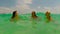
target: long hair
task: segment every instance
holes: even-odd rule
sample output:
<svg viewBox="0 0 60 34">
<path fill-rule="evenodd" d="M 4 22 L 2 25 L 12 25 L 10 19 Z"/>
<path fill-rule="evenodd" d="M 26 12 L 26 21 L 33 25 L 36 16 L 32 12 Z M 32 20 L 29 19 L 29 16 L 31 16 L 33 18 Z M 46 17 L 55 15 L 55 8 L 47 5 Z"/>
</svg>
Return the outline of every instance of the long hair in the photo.
<svg viewBox="0 0 60 34">
<path fill-rule="evenodd" d="M 32 12 L 32 17 L 37 17 L 35 11 Z"/>
<path fill-rule="evenodd" d="M 16 14 L 17 11 L 14 11 L 12 15 L 12 18 L 14 18 Z"/>
</svg>

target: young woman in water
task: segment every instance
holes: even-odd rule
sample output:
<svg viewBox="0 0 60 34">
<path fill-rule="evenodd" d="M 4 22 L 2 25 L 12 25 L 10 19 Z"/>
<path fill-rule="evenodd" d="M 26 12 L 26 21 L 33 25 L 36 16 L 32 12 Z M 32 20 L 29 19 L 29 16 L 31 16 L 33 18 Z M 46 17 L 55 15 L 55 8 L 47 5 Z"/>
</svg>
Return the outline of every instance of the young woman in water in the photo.
<svg viewBox="0 0 60 34">
<path fill-rule="evenodd" d="M 48 10 L 45 14 L 48 21 L 51 21 L 50 11 L 49 13 Z"/>
<path fill-rule="evenodd" d="M 37 18 L 35 11 L 32 11 L 32 18 Z"/>
<path fill-rule="evenodd" d="M 11 21 L 18 20 L 18 15 L 17 11 L 14 11 L 11 18 Z"/>
</svg>

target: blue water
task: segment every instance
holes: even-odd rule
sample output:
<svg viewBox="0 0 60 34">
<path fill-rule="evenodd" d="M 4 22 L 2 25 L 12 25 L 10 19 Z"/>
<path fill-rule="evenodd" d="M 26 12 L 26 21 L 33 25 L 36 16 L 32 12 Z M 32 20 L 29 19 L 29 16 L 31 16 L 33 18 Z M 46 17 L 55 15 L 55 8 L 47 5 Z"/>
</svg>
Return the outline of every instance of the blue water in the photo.
<svg viewBox="0 0 60 34">
<path fill-rule="evenodd" d="M 52 20 L 51 22 L 45 22 L 47 21 L 45 17 L 45 14 L 41 13 L 37 13 L 38 18 L 37 19 L 33 19 L 31 18 L 31 14 L 19 14 L 19 20 L 17 21 L 12 22 L 10 21 L 12 14 L 0 14 L 0 34 L 60 34 L 60 15 L 58 14 L 51 14 Z"/>
</svg>

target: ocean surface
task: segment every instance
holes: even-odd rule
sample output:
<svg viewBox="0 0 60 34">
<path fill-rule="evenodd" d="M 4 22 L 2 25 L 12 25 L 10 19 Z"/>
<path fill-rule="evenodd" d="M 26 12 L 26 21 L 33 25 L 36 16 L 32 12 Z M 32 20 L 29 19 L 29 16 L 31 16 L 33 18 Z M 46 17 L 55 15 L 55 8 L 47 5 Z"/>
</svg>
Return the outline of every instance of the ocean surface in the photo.
<svg viewBox="0 0 60 34">
<path fill-rule="evenodd" d="M 46 16 L 45 18 L 45 14 L 41 13 L 40 13 L 35 14 L 39 17 L 37 19 L 33 19 L 31 18 L 31 14 L 19 14 L 19 20 L 17 21 L 10 22 L 12 21 L 10 21 L 12 14 L 0 14 L 0 34 L 60 34 L 60 14 L 51 14 L 52 20 L 53 21 L 47 22 Z"/>
</svg>

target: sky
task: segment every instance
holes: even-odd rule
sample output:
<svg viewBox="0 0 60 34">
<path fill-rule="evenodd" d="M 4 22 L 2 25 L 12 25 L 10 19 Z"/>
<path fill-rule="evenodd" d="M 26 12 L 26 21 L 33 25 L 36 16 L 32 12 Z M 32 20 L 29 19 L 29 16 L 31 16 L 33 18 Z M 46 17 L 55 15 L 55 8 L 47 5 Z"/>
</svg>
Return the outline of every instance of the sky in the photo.
<svg viewBox="0 0 60 34">
<path fill-rule="evenodd" d="M 10 13 L 14 11 L 15 10 L 17 10 L 19 14 L 31 13 L 33 11 L 45 13 L 47 11 L 48 11 L 54 14 L 59 14 L 60 12 L 60 0 L 0 0 L 0 13 Z"/>
</svg>

